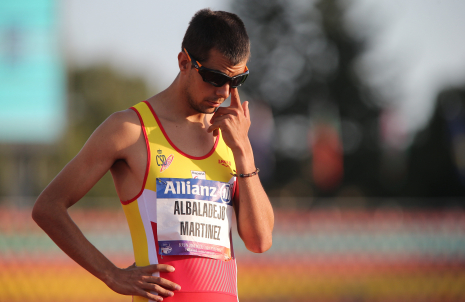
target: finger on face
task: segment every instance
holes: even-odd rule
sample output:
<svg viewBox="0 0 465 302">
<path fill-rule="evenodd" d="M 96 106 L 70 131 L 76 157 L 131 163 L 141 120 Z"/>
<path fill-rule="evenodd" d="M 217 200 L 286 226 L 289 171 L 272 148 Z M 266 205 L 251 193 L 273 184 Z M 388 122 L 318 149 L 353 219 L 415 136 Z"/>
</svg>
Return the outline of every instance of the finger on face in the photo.
<svg viewBox="0 0 465 302">
<path fill-rule="evenodd" d="M 210 119 L 210 124 L 212 124 L 214 122 L 215 118 L 222 115 L 220 108 L 221 109 L 224 107 L 219 107 L 215 112 Z"/>
<path fill-rule="evenodd" d="M 217 136 L 218 134 L 219 125 L 217 124 L 212 124 L 207 130 L 208 134 L 209 133 L 213 132 L 214 136 Z"/>
<path fill-rule="evenodd" d="M 231 98 L 231 103 L 229 107 L 243 108 L 241 106 L 241 104 L 239 95 L 238 90 L 237 88 L 231 88 L 231 94 L 230 92 Z"/>
<path fill-rule="evenodd" d="M 244 101 L 244 103 L 242 105 L 244 113 L 244 116 L 247 118 L 249 118 L 249 103 L 248 101 Z"/>
<path fill-rule="evenodd" d="M 236 115 L 237 117 L 238 113 L 238 110 L 236 108 L 226 107 L 220 107 L 215 114 L 218 116 L 229 114 Z"/>
<path fill-rule="evenodd" d="M 215 119 L 213 123 L 210 126 L 207 131 L 209 133 L 217 129 L 222 129 L 222 127 L 229 127 L 234 124 L 237 124 L 237 120 L 234 118 L 229 114 L 225 114 L 216 118 Z"/>
<path fill-rule="evenodd" d="M 228 115 L 239 116 L 239 113 L 237 109 L 229 107 L 221 107 L 212 117 L 210 120 L 211 125 L 212 124 L 220 117 Z"/>
</svg>

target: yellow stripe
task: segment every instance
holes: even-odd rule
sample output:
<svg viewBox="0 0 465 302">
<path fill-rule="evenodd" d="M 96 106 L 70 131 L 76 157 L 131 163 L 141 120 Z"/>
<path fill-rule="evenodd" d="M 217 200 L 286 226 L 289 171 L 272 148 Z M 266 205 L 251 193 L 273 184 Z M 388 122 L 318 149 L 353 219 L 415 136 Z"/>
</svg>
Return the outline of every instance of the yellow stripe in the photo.
<svg viewBox="0 0 465 302">
<path fill-rule="evenodd" d="M 136 200 L 127 205 L 123 205 L 123 209 L 125 213 L 128 223 L 131 234 L 136 264 L 138 266 L 143 266 L 150 265 L 148 253 L 148 248 L 146 234 L 145 230 L 144 225 L 141 218 L 139 209 L 138 200 Z"/>
</svg>

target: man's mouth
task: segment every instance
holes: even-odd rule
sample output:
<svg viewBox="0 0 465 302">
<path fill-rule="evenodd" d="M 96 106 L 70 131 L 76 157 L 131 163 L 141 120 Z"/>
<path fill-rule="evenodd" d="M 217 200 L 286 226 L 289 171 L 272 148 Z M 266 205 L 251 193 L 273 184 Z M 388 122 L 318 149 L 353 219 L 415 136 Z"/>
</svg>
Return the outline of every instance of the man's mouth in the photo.
<svg viewBox="0 0 465 302">
<path fill-rule="evenodd" d="M 207 101 L 210 105 L 210 106 L 214 107 L 218 107 L 220 106 L 222 102 L 221 101 L 217 101 L 207 100 Z"/>
</svg>

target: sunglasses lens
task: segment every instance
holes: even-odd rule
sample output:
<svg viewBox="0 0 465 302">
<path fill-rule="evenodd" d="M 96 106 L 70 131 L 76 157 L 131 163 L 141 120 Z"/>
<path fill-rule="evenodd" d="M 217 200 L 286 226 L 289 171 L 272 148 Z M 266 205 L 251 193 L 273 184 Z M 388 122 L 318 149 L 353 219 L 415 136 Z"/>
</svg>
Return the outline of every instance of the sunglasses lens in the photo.
<svg viewBox="0 0 465 302">
<path fill-rule="evenodd" d="M 204 69 L 198 69 L 199 73 L 204 81 L 209 83 L 215 86 L 216 87 L 220 87 L 227 83 L 229 81 L 232 88 L 237 88 L 235 87 L 241 86 L 241 84 L 245 82 L 246 78 L 248 77 L 248 73 L 232 78 L 232 79 L 222 74 L 208 70 Z"/>
<path fill-rule="evenodd" d="M 245 81 L 248 75 L 249 74 L 245 74 L 234 78 L 231 82 L 231 87 L 234 88 L 235 88 L 242 85 Z"/>
<path fill-rule="evenodd" d="M 209 83 L 217 87 L 220 87 L 224 85 L 228 80 L 228 78 L 221 74 L 206 70 L 199 70 L 199 73 L 202 77 L 204 81 Z"/>
</svg>

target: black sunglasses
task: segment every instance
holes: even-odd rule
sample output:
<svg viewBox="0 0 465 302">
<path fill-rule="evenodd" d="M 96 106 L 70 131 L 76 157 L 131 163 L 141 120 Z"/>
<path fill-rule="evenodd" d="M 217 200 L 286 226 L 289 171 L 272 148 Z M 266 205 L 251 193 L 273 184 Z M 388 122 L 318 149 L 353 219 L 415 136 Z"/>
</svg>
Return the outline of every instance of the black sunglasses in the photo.
<svg viewBox="0 0 465 302">
<path fill-rule="evenodd" d="M 192 65 L 198 72 L 201 76 L 204 82 L 211 84 L 216 87 L 220 87 L 229 82 L 232 89 L 240 86 L 244 83 L 247 78 L 249 74 L 249 71 L 246 65 L 245 72 L 241 74 L 231 77 L 219 71 L 207 68 L 202 66 L 198 61 L 191 57 L 185 48 L 184 49 L 189 59 L 192 63 Z"/>
</svg>

